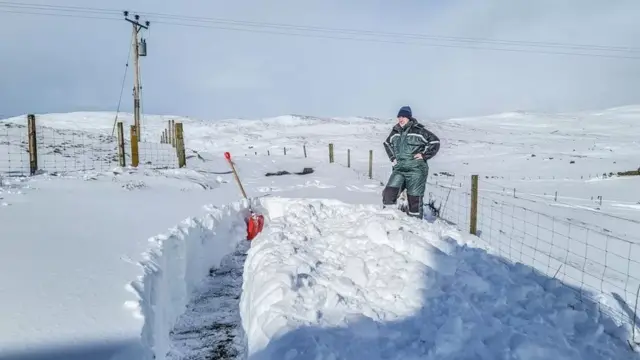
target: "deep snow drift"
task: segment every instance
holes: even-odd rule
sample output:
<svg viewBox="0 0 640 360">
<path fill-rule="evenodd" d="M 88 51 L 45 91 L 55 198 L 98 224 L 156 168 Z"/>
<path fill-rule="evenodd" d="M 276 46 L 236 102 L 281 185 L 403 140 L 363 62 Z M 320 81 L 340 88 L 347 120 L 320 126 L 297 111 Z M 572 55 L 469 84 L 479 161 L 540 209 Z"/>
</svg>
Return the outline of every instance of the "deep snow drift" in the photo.
<svg viewBox="0 0 640 360">
<path fill-rule="evenodd" d="M 265 199 L 271 219 L 270 228 L 253 243 L 246 261 L 241 308 L 243 324 L 247 333 L 249 360 L 282 359 L 629 359 L 633 357 L 626 343 L 626 333 L 605 318 L 598 319 L 594 307 L 580 302 L 574 293 L 558 281 L 538 275 L 526 266 L 505 264 L 502 260 L 483 251 L 463 245 L 473 238 L 462 236 L 445 225 L 417 221 L 392 210 L 381 211 L 375 206 L 353 206 L 334 201 L 306 201 Z"/>
</svg>

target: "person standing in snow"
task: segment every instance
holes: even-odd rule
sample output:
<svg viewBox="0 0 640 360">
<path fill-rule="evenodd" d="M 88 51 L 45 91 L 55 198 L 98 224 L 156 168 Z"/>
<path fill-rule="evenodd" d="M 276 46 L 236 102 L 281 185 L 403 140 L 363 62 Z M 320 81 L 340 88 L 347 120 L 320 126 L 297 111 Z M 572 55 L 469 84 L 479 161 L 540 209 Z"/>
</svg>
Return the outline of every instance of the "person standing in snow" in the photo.
<svg viewBox="0 0 640 360">
<path fill-rule="evenodd" d="M 395 205 L 402 189 L 407 189 L 408 215 L 423 219 L 423 197 L 425 192 L 428 170 L 427 160 L 431 159 L 438 153 L 440 146 L 440 141 L 438 137 L 428 130 L 413 117 L 411 108 L 407 106 L 402 106 L 397 115 L 398 123 L 394 126 L 384 143 L 385 150 L 393 167 L 393 171 L 383 192 L 383 206 Z"/>
</svg>

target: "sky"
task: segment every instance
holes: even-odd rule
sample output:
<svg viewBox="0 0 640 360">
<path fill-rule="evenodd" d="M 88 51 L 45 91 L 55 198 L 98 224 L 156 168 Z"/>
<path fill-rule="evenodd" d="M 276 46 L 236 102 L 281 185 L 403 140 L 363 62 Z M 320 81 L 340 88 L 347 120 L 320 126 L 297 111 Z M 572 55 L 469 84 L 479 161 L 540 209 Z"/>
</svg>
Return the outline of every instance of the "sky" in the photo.
<svg viewBox="0 0 640 360">
<path fill-rule="evenodd" d="M 259 33 L 270 28 L 254 27 L 252 32 L 228 30 L 229 25 L 204 24 L 228 29 L 172 25 L 154 15 L 142 16 L 152 24 L 143 34 L 148 43 L 148 56 L 141 59 L 143 113 L 190 116 L 204 119 L 259 118 L 290 114 L 325 116 L 367 116 L 394 117 L 401 105 L 411 105 L 417 118 L 472 116 L 518 110 L 548 112 L 596 109 L 640 103 L 640 52 L 605 52 L 639 59 L 628 59 L 539 53 L 543 51 L 578 52 L 563 45 L 557 48 L 522 46 L 522 42 L 581 44 L 640 48 L 639 1 L 563 0 L 466 1 L 458 0 L 366 0 L 279 0 L 275 2 L 253 1 L 185 0 L 159 3 L 153 0 L 31 0 L 27 3 L 175 14 L 232 20 L 437 36 L 440 40 L 410 40 L 400 37 L 373 37 L 387 42 L 355 41 L 353 34 L 338 32 L 327 35 L 349 38 L 345 40 L 310 37 L 307 31 L 297 36 Z M 67 17 L 8 13 L 7 3 L 0 2 L 0 117 L 34 113 L 117 110 L 131 38 L 131 25 L 122 20 L 88 19 L 86 12 Z M 517 41 L 516 51 L 495 51 L 486 49 L 505 46 L 474 42 L 442 41 L 442 37 L 491 39 Z M 121 111 L 132 111 L 132 70 L 130 66 L 122 96 Z"/>
</svg>

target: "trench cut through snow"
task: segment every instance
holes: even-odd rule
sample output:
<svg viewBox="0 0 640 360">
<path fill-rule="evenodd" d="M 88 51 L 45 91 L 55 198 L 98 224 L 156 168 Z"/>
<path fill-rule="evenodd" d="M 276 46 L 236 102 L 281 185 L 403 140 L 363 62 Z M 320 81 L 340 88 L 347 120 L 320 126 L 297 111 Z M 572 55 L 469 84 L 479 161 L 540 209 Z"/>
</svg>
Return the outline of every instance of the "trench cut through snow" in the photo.
<svg viewBox="0 0 640 360">
<path fill-rule="evenodd" d="M 431 223 L 409 218 L 397 211 L 370 205 L 348 205 L 339 201 L 266 198 L 260 201 L 267 214 L 267 228 L 249 245 L 239 244 L 235 251 L 225 257 L 201 285 L 174 329 L 171 359 L 241 359 L 260 360 L 331 359 L 516 359 L 526 360 L 559 359 L 635 359 L 625 342 L 627 333 L 603 316 L 596 314 L 595 306 L 580 301 L 572 290 L 521 265 L 507 265 L 504 260 L 472 246 L 472 239 L 439 222 Z"/>
<path fill-rule="evenodd" d="M 193 359 L 215 359 L 219 360 L 236 359 L 244 352 L 244 338 L 239 315 L 239 301 L 242 285 L 242 275 L 247 251 L 249 246 L 248 242 L 239 243 L 233 252 L 222 259 L 219 266 L 211 269 L 209 274 L 196 291 L 184 314 L 179 317 L 176 325 L 170 335 L 174 346 L 168 355 L 168 359 L 180 359 L 184 360 Z"/>
</svg>

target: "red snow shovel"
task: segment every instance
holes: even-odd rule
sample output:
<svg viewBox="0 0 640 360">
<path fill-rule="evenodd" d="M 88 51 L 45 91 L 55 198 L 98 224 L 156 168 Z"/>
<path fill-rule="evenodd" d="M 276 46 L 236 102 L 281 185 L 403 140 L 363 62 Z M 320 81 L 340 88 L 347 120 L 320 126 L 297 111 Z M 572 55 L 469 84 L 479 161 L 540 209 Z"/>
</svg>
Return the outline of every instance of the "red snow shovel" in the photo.
<svg viewBox="0 0 640 360">
<path fill-rule="evenodd" d="M 251 241 L 254 238 L 262 231 L 264 224 L 264 216 L 260 214 L 256 214 L 251 207 L 251 203 L 249 202 L 250 217 L 247 220 L 247 240 Z M 234 165 L 231 159 L 231 155 L 229 152 L 225 152 L 224 155 L 230 165 L 236 181 L 241 191 L 244 198 L 248 199 L 245 191 L 240 180 Z"/>
</svg>

